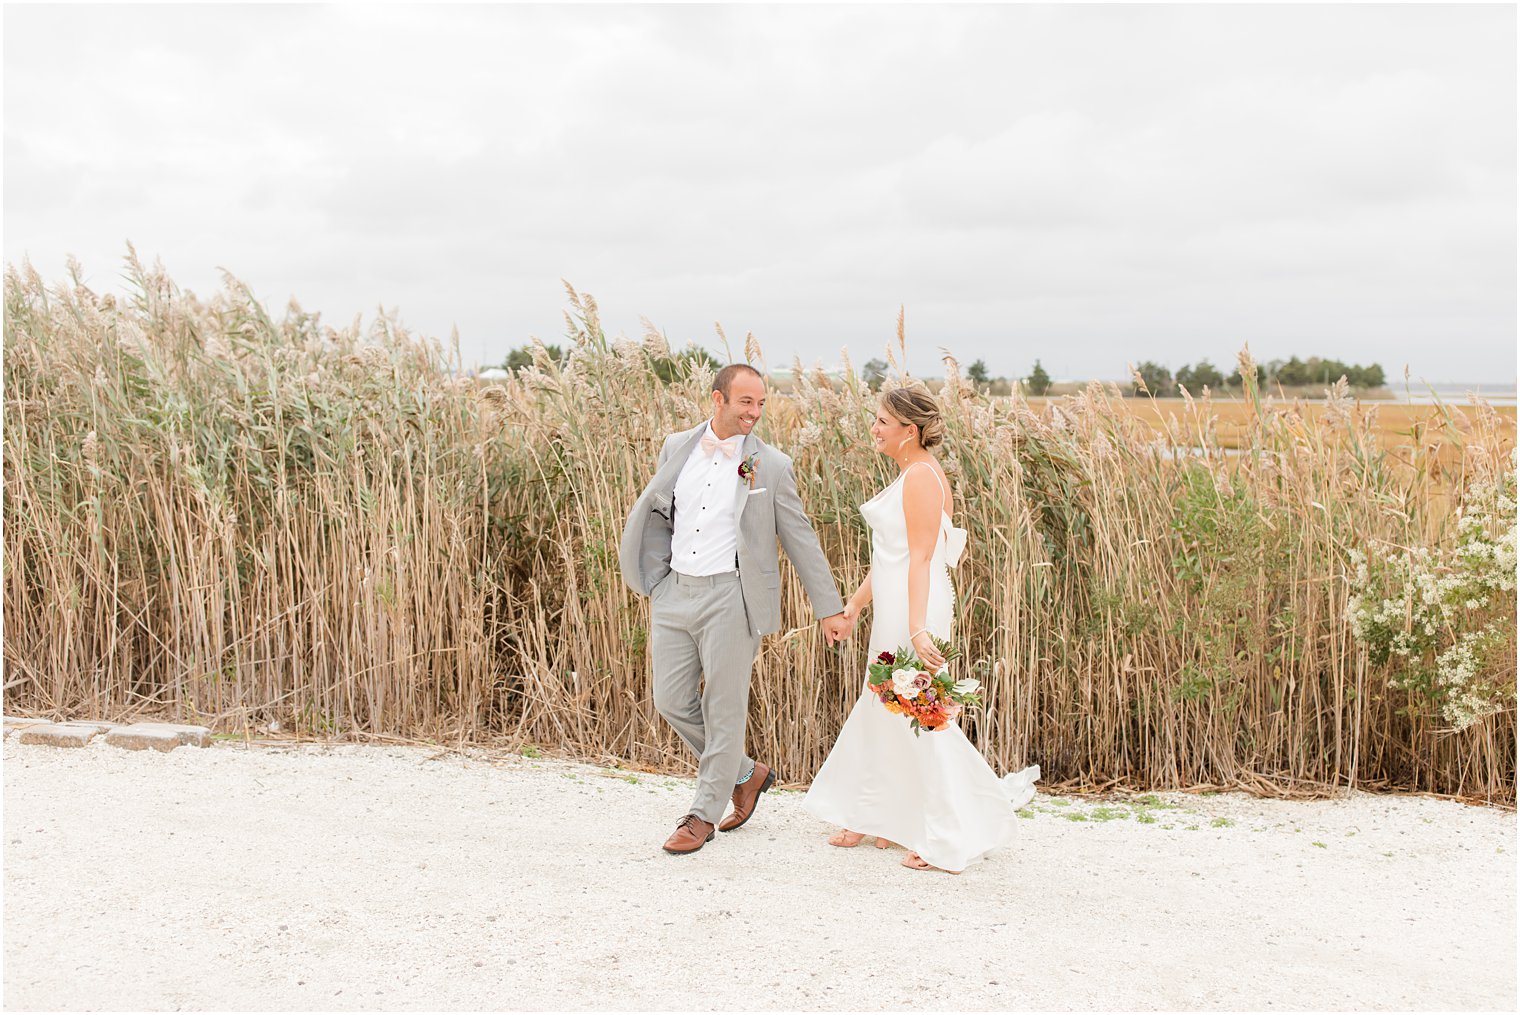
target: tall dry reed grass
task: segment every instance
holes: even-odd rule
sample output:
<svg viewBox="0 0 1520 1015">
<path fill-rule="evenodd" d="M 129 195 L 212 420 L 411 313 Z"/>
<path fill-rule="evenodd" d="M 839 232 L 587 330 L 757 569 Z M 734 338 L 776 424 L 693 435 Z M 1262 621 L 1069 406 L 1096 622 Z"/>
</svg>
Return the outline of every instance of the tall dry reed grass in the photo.
<svg viewBox="0 0 1520 1015">
<path fill-rule="evenodd" d="M 710 378 L 693 375 L 662 384 L 653 366 L 671 352 L 652 327 L 639 343 L 605 338 L 592 298 L 571 292 L 571 359 L 563 370 L 547 358 L 500 386 L 460 377 L 458 352 L 410 335 L 392 318 L 335 330 L 294 305 L 277 321 L 236 280 L 202 301 L 130 258 L 136 296 L 121 303 L 72 282 L 49 287 L 28 267 L 6 271 L 4 572 L 6 707 L 63 715 L 169 713 L 239 731 L 275 718 L 304 733 L 473 741 L 528 740 L 588 757 L 681 768 L 688 760 L 650 703 L 646 604 L 622 586 L 615 556 L 622 524 L 666 434 L 700 421 Z M 1439 450 L 1380 446 L 1373 411 L 1334 396 L 1322 418 L 1253 396 L 1240 454 L 1225 453 L 1209 402 L 1195 401 L 1158 431 L 1100 387 L 1042 407 L 975 394 L 948 360 L 946 461 L 971 547 L 958 572 L 958 641 L 988 700 L 966 731 L 999 770 L 1038 761 L 1048 781 L 1092 787 L 1236 786 L 1267 793 L 1316 792 L 1335 785 L 1430 791 L 1506 803 L 1515 800 L 1515 718 L 1512 706 L 1453 731 L 1426 694 L 1396 686 L 1353 637 L 1346 615 L 1351 551 L 1449 543 L 1464 488 L 1510 475 L 1514 425 L 1483 405 L 1440 409 Z M 892 477 L 866 439 L 876 395 L 853 380 L 841 386 L 798 365 L 790 396 L 768 410 L 762 435 L 794 456 L 802 494 L 843 589 L 852 589 L 867 568 L 868 538 L 857 506 Z M 749 748 L 796 780 L 815 772 L 861 686 L 863 641 L 827 648 L 789 571 L 782 591 L 789 632 L 764 642 L 755 672 Z M 1485 666 L 1514 682 L 1514 623 Z"/>
</svg>

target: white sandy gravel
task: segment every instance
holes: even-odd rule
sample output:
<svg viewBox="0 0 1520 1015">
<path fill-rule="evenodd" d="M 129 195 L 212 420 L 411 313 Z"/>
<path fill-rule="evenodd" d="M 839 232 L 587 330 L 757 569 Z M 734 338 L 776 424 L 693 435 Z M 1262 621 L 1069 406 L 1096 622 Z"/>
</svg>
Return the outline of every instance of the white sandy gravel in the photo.
<svg viewBox="0 0 1520 1015">
<path fill-rule="evenodd" d="M 1127 805 L 1038 796 L 1017 844 L 957 877 L 900 868 L 901 850 L 833 849 L 795 791 L 767 794 L 751 823 L 691 856 L 669 857 L 658 849 L 689 801 L 689 781 L 496 755 L 444 756 L 423 748 L 228 744 L 163 753 L 122 751 L 99 742 L 77 750 L 24 745 L 4 741 L 4 1001 L 6 1009 L 1221 1009 L 1515 1009 L 1515 814 L 1439 800 L 1366 795 L 1313 803 L 1162 794 L 1147 824 Z"/>
</svg>

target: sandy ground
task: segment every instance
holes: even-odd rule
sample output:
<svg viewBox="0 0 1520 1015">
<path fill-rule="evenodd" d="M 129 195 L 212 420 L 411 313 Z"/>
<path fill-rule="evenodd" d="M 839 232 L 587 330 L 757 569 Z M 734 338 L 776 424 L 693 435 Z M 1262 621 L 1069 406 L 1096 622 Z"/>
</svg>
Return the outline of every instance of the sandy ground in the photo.
<svg viewBox="0 0 1520 1015">
<path fill-rule="evenodd" d="M 1430 799 L 1361 795 L 1319 804 L 1160 794 L 1147 804 L 1037 796 L 1017 844 L 958 877 L 900 868 L 901 851 L 830 848 L 795 791 L 768 794 L 751 823 L 691 856 L 669 857 L 657 849 L 690 798 L 689 782 L 559 762 L 403 748 L 225 744 L 164 754 L 122 751 L 99 742 L 74 750 L 4 743 L 4 1001 L 6 1009 L 1180 1009 L 1515 1009 L 1515 814 Z"/>
</svg>

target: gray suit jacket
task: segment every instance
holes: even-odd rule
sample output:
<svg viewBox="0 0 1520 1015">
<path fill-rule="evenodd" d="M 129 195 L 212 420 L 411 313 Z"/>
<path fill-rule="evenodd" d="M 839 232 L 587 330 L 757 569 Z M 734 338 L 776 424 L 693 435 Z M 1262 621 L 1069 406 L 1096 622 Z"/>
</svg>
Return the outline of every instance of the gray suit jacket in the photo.
<svg viewBox="0 0 1520 1015">
<path fill-rule="evenodd" d="M 798 493 L 790 457 L 750 434 L 734 459 L 735 508 L 741 590 L 751 630 L 757 637 L 780 629 L 780 579 L 777 550 L 778 540 L 801 578 L 817 618 L 841 613 L 844 604 L 816 535 L 807 518 Z M 693 429 L 666 437 L 656 474 L 635 502 L 623 532 L 619 557 L 624 580 L 634 592 L 647 596 L 670 573 L 675 512 L 674 489 L 678 476 L 707 425 L 706 419 Z M 739 458 L 758 453 L 753 490 L 738 474 Z"/>
</svg>

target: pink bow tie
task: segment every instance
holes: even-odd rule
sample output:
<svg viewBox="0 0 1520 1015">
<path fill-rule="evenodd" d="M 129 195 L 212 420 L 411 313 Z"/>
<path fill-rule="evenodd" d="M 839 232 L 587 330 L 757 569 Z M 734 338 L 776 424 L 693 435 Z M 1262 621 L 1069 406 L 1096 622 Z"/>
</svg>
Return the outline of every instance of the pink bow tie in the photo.
<svg viewBox="0 0 1520 1015">
<path fill-rule="evenodd" d="M 721 449 L 727 458 L 732 458 L 737 450 L 737 436 L 724 440 L 717 440 L 712 434 L 708 433 L 701 438 L 701 446 L 704 452 L 709 455 L 716 449 Z"/>
</svg>

